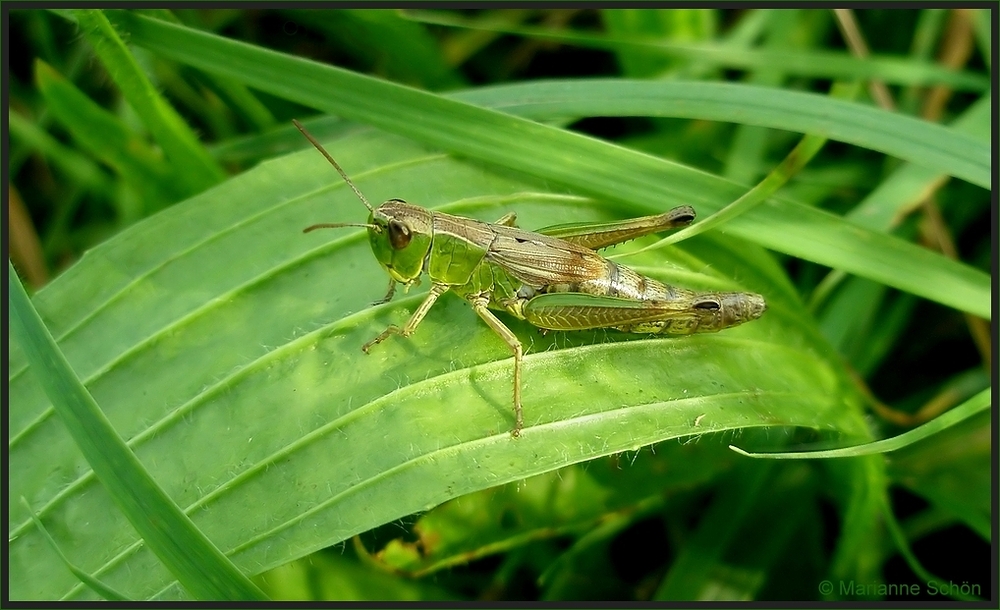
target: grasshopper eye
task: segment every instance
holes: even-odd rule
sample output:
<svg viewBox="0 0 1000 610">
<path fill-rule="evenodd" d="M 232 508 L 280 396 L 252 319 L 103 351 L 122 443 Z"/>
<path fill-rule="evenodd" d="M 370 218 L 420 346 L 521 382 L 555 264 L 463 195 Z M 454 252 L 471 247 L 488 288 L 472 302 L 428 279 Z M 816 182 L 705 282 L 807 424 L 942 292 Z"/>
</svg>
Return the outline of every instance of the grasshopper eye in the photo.
<svg viewBox="0 0 1000 610">
<path fill-rule="evenodd" d="M 393 249 L 398 250 L 405 248 L 410 243 L 411 235 L 409 228 L 403 223 L 393 219 L 388 222 L 389 240 Z"/>
<path fill-rule="evenodd" d="M 711 300 L 704 300 L 696 303 L 692 306 L 696 309 L 704 310 L 715 311 L 720 309 L 720 305 L 717 301 Z"/>
</svg>

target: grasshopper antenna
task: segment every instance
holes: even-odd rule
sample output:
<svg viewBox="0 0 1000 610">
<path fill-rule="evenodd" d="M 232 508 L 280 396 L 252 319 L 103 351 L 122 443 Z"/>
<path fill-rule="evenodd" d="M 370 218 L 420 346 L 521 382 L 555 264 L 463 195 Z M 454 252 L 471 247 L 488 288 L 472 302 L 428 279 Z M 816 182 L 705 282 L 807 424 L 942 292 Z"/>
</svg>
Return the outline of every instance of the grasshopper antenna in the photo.
<svg viewBox="0 0 1000 610">
<path fill-rule="evenodd" d="M 365 197 L 353 183 L 344 171 L 328 152 L 324 148 L 297 120 L 292 119 L 292 122 L 317 150 L 319 150 L 334 167 L 355 193 L 369 211 L 372 212 L 373 208 Z M 324 225 L 315 225 L 305 230 L 307 232 L 315 228 L 332 228 Z M 369 226 L 367 225 L 335 225 L 338 226 Z"/>
<path fill-rule="evenodd" d="M 329 228 L 356 227 L 374 229 L 378 232 L 378 227 L 375 225 L 363 223 L 318 223 L 310 226 L 303 230 L 303 233 L 307 233 L 317 229 Z"/>
</svg>

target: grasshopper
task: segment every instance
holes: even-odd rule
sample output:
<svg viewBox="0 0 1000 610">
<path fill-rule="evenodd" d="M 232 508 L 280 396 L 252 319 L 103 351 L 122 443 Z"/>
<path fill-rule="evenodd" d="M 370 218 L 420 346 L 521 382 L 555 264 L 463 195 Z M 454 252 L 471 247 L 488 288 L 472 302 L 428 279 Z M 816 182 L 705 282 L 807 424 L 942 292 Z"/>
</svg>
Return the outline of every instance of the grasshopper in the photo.
<svg viewBox="0 0 1000 610">
<path fill-rule="evenodd" d="M 493 224 L 422 208 L 398 199 L 389 199 L 374 209 L 333 158 L 297 121 L 292 121 L 305 137 L 325 156 L 370 212 L 366 223 L 325 223 L 312 225 L 303 232 L 324 228 L 365 227 L 374 256 L 390 276 L 388 292 L 376 305 L 391 301 L 398 283 L 407 288 L 418 284 L 425 273 L 433 283 L 426 297 L 402 328 L 392 325 L 362 347 L 364 353 L 393 335 L 410 336 L 442 294 L 451 291 L 466 299 L 478 315 L 511 349 L 514 359 L 513 400 L 515 423 L 511 435 L 518 438 L 523 427 L 521 391 L 522 344 L 510 329 L 489 310 L 501 310 L 548 332 L 608 328 L 625 332 L 680 335 L 716 331 L 759 318 L 767 307 L 762 295 L 746 292 L 698 292 L 661 283 L 598 255 L 595 251 L 649 234 L 686 226 L 696 218 L 691 206 L 680 206 L 658 215 L 607 223 L 558 225 L 533 232 L 518 228 L 514 212 L 506 215 Z"/>
</svg>

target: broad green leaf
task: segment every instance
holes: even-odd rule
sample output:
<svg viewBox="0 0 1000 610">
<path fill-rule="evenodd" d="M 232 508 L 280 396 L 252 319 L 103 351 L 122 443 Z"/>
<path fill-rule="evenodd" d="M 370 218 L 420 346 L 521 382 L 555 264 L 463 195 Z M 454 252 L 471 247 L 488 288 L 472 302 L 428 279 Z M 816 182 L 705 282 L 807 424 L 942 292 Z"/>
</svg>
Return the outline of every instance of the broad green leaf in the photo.
<svg viewBox="0 0 1000 610">
<path fill-rule="evenodd" d="M 780 270 L 763 250 L 733 238 L 703 235 L 663 250 L 630 258 L 629 265 L 662 281 L 703 289 L 749 289 L 766 295 L 770 308 L 761 320 L 716 334 L 670 339 L 606 332 L 539 334 L 527 324 L 504 318 L 526 347 L 523 391 L 526 425 L 522 438 L 511 440 L 511 363 L 508 350 L 460 299 L 444 296 L 410 339 L 389 340 L 365 356 L 359 347 L 390 323 L 402 323 L 422 298 L 415 293 L 371 309 L 387 283 L 358 229 L 300 234 L 314 222 L 364 220 L 365 210 L 320 154 L 311 149 L 269 162 L 137 225 L 95 249 L 33 299 L 68 358 L 112 422 L 167 493 L 243 572 L 255 574 L 459 495 L 670 438 L 757 428 L 804 428 L 846 440 L 868 438 L 853 388 Z M 24 496 L 46 522 L 64 524 L 53 534 L 73 564 L 133 598 L 182 596 L 172 578 L 120 520 L 24 366 L 18 345 L 11 345 L 9 443 L 12 497 Z M 523 228 L 634 215 L 626 208 L 561 192 L 494 167 L 455 160 L 396 137 L 367 130 L 325 145 L 373 202 L 394 197 L 468 216 L 493 220 L 514 209 Z M 12 504 L 10 558 L 12 598 L 88 598 L 60 565 L 37 564 L 38 538 L 22 508 Z"/>
</svg>

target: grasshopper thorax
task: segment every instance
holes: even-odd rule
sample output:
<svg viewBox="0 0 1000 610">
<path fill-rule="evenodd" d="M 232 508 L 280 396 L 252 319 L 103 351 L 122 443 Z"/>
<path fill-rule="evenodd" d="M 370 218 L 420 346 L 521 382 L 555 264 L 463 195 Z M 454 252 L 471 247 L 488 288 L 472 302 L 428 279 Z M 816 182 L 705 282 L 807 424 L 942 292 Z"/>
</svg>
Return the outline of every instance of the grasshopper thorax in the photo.
<svg viewBox="0 0 1000 610">
<path fill-rule="evenodd" d="M 370 215 L 367 229 L 371 248 L 376 258 L 394 280 L 404 283 L 411 283 L 421 275 L 425 259 L 431 246 L 433 234 L 433 219 L 430 211 L 420 207 L 411 205 L 400 199 L 390 199 L 375 208 Z"/>
</svg>

